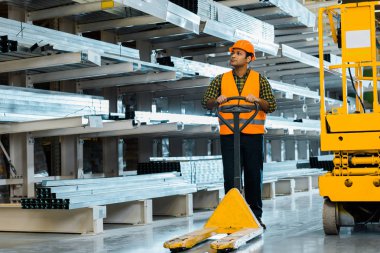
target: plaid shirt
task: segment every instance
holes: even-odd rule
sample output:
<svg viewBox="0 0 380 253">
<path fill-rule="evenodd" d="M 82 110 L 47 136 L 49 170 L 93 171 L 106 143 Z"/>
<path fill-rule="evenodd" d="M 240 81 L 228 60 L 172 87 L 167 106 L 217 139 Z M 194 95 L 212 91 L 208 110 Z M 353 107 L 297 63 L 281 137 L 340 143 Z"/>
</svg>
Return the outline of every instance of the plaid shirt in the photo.
<svg viewBox="0 0 380 253">
<path fill-rule="evenodd" d="M 267 113 L 270 113 L 276 110 L 277 106 L 271 87 L 268 81 L 265 77 L 260 74 L 259 76 L 260 88 L 259 97 L 267 101 L 269 105 L 269 109 L 268 109 Z M 215 99 L 221 95 L 221 83 L 223 74 L 217 76 L 212 80 L 203 97 L 202 104 L 203 108 L 207 109 L 206 104 L 209 99 Z M 243 89 L 244 85 L 247 79 L 251 69 L 248 69 L 244 76 L 240 78 L 240 77 L 236 75 L 233 70 L 233 76 L 239 92 L 240 94 Z"/>
</svg>

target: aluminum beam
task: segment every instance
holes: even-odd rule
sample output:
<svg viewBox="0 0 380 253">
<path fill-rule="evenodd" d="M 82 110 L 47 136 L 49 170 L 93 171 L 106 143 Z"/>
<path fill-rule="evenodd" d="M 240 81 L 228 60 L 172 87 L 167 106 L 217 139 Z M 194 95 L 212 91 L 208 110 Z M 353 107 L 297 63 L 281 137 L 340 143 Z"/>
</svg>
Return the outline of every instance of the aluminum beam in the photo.
<svg viewBox="0 0 380 253">
<path fill-rule="evenodd" d="M 76 31 L 79 33 L 89 32 L 94 31 L 98 31 L 110 29 L 115 29 L 119 28 L 136 26 L 143 25 L 161 23 L 166 21 L 159 18 L 148 15 L 142 15 L 144 16 L 131 17 L 119 19 L 103 21 L 91 23 L 84 24 L 80 24 L 76 26 Z"/>
<path fill-rule="evenodd" d="M 308 67 L 306 68 L 302 68 L 290 70 L 275 71 L 271 71 L 265 74 L 269 77 L 269 78 L 286 76 L 287 75 L 293 75 L 311 73 L 315 73 L 319 72 L 319 69 L 312 67 Z"/>
<path fill-rule="evenodd" d="M 5 124 L 0 124 L 0 134 L 7 134 L 16 133 L 31 132 L 39 130 L 48 130 L 60 128 L 81 127 L 86 127 L 89 123 L 89 119 L 85 117 L 74 117 L 70 118 L 66 118 L 47 120 L 41 120 L 37 121 L 25 122 Z"/>
<path fill-rule="evenodd" d="M 57 118 L 90 115 L 109 115 L 109 101 L 105 100 L 101 97 L 54 91 L 50 91 L 37 89 L 0 85 L 0 95 L 2 98 L 2 103 L 0 103 L 0 121 L 11 121 L 15 122 Z"/>
<path fill-rule="evenodd" d="M 330 45 L 332 46 L 328 46 L 324 47 L 324 51 L 325 53 L 336 54 L 341 54 L 341 50 L 335 45 Z M 317 54 L 319 53 L 319 49 L 316 47 L 314 48 L 307 48 L 299 49 L 303 52 L 311 55 L 313 54 Z"/>
<path fill-rule="evenodd" d="M 182 56 L 196 56 L 208 54 L 226 53 L 228 50 L 228 48 L 226 47 L 219 47 L 211 46 L 213 47 L 197 49 L 191 48 L 187 49 L 185 48 L 181 49 Z M 232 41 L 231 44 L 232 46 Z"/>
<path fill-rule="evenodd" d="M 257 18 L 258 17 L 264 17 L 270 15 L 276 15 L 283 14 L 283 11 L 278 8 L 273 6 L 273 7 L 264 8 L 260 8 L 252 10 L 247 10 L 243 12 L 246 14 Z M 224 4 L 225 1 L 220 2 L 223 4 Z"/>
<path fill-rule="evenodd" d="M 83 138 L 94 138 L 101 137 L 122 136 L 142 136 L 140 135 L 147 136 L 156 136 L 158 135 L 162 137 L 163 136 L 172 132 L 178 132 L 182 130 L 183 129 L 177 125 L 179 124 L 175 123 L 161 123 L 163 124 L 147 125 L 137 126 L 131 129 L 127 129 L 111 131 L 98 132 L 89 134 L 84 134 L 80 135 L 82 139 Z"/>
<path fill-rule="evenodd" d="M 306 26 L 310 27 L 314 27 L 316 22 L 316 18 L 315 14 L 310 11 L 303 5 L 297 1 L 295 0 L 268 0 L 269 2 L 280 9 L 285 13 L 293 17 L 295 17 Z M 234 7 L 254 4 L 255 3 L 260 3 L 264 1 L 260 1 L 254 0 L 255 1 L 243 0 L 227 0 L 225 1 L 221 1 L 220 3 L 227 6 L 232 7 Z"/>
<path fill-rule="evenodd" d="M 199 62 L 176 57 L 171 57 L 171 62 L 173 62 L 175 68 L 176 68 L 186 73 L 190 73 L 192 72 L 196 74 L 197 75 L 209 77 L 214 77 L 217 75 L 222 74 L 229 71 L 231 69 L 229 68 L 221 67 L 204 63 Z"/>
<path fill-rule="evenodd" d="M 231 56 L 228 54 L 226 55 L 211 57 L 212 56 L 208 57 L 207 58 L 207 63 L 211 64 L 224 62 L 228 62 L 230 60 Z"/>
<path fill-rule="evenodd" d="M 282 18 L 271 19 L 263 20 L 267 23 L 272 25 L 276 27 L 277 26 L 285 26 L 289 24 L 295 24 L 299 23 L 297 18 L 293 17 L 284 17 Z"/>
<path fill-rule="evenodd" d="M 275 37 L 275 42 L 278 43 L 282 43 L 292 41 L 297 41 L 310 38 L 317 38 L 318 36 L 318 32 L 309 32 L 311 33 L 307 33 L 299 34 L 289 35 L 279 36 Z"/>
<path fill-rule="evenodd" d="M 108 87 L 121 86 L 137 84 L 141 84 L 158 82 L 163 81 L 170 81 L 177 80 L 176 72 L 172 71 L 156 73 L 150 73 L 139 75 L 110 78 L 106 78 L 93 80 L 79 81 L 78 88 L 82 90 L 89 89 L 105 88 Z"/>
<path fill-rule="evenodd" d="M 292 59 L 287 58 L 283 57 L 273 57 L 267 58 L 269 57 L 265 57 L 262 59 L 258 58 L 252 63 L 250 63 L 254 66 L 259 67 L 261 65 L 270 64 L 285 63 L 294 62 L 294 60 Z"/>
<path fill-rule="evenodd" d="M 53 191 L 55 196 L 47 197 L 55 199 L 69 199 L 66 208 L 72 209 L 89 206 L 100 205 L 104 205 L 116 203 L 127 202 L 144 199 L 148 199 L 174 195 L 181 195 L 191 193 L 196 191 L 196 186 L 187 182 L 181 177 L 176 176 L 172 173 L 160 173 L 160 175 L 143 175 L 127 177 L 117 177 L 93 179 L 83 179 L 55 181 L 50 182 L 46 181 L 42 181 L 43 188 L 38 188 L 37 192 L 41 198 L 45 198 Z M 59 208 L 60 206 L 53 202 L 43 207 L 36 203 L 40 201 L 34 199 L 27 201 L 23 201 L 22 205 L 26 208 Z M 35 204 L 37 206 L 29 206 Z"/>
<path fill-rule="evenodd" d="M 112 14 L 116 16 L 124 16 L 125 14 L 125 8 L 123 8 L 116 3 L 115 4 L 114 2 L 113 7 L 109 6 L 110 7 L 109 9 L 107 5 L 103 6 L 102 10 L 105 12 Z M 82 4 L 94 2 L 99 2 L 99 0 L 74 0 L 72 1 L 78 3 Z"/>
<path fill-rule="evenodd" d="M 180 183 L 168 185 L 166 184 L 163 185 L 157 184 L 153 186 L 151 185 L 127 191 L 123 190 L 116 192 L 112 192 L 109 194 L 102 194 L 98 196 L 90 197 L 83 198 L 83 196 L 77 197 L 72 198 L 73 203 L 69 205 L 69 209 L 75 209 L 84 207 L 89 206 L 100 205 L 104 205 L 116 203 L 136 201 L 136 200 L 157 198 L 162 197 L 176 195 L 183 195 L 195 192 L 197 191 L 195 185 L 191 185 L 187 183 L 178 184 Z M 135 190 L 136 192 L 132 191 Z"/>
<path fill-rule="evenodd" d="M 93 61 L 88 61 L 94 57 L 100 61 L 100 56 L 94 53 L 89 51 L 88 53 L 83 52 L 69 53 L 59 54 L 47 56 L 36 57 L 24 59 L 0 62 L 0 73 L 4 73 L 25 70 L 35 69 L 42 68 L 59 66 L 73 64 L 83 63 L 87 62 L 91 62 Z M 95 64 L 101 63 L 99 61 Z"/>
<path fill-rule="evenodd" d="M 225 1 L 220 1 L 220 3 L 226 6 L 230 7 L 234 7 L 248 5 L 260 3 L 263 1 L 261 0 L 223 0 Z"/>
<path fill-rule="evenodd" d="M 172 3 L 167 0 L 159 0 L 147 2 L 142 0 L 113 0 L 114 3 L 116 3 L 133 8 L 146 13 L 165 21 L 186 29 L 195 33 L 199 34 L 199 30 L 200 18 L 199 16 L 178 5 Z"/>
<path fill-rule="evenodd" d="M 303 63 L 295 62 L 297 63 L 290 63 L 273 65 L 258 67 L 255 68 L 255 70 L 259 72 L 263 72 L 264 74 L 264 76 L 266 72 L 275 70 L 292 69 L 302 68 L 307 67 L 307 65 Z"/>
<path fill-rule="evenodd" d="M 283 44 L 282 47 L 282 55 L 299 61 L 308 65 L 316 68 L 319 69 L 319 58 L 315 57 L 316 56 L 309 55 L 306 53 L 291 47 Z M 332 64 L 324 60 L 325 71 L 335 74 L 340 76 L 342 74 L 335 70 L 330 70 L 329 67 Z M 294 73 L 301 74 L 303 73 L 300 69 L 299 71 L 295 71 Z M 316 72 L 313 70 L 309 71 L 304 73 L 313 73 Z M 286 72 L 282 75 L 286 75 L 290 73 Z"/>
<path fill-rule="evenodd" d="M 157 30 L 148 31 L 132 33 L 125 34 L 119 35 L 117 37 L 117 41 L 122 41 L 120 42 L 127 41 L 134 41 L 141 40 L 152 39 L 169 36 L 182 35 L 191 33 L 193 33 L 189 31 L 180 27 L 174 27 L 172 28 L 165 28 Z"/>
<path fill-rule="evenodd" d="M 272 54 L 277 54 L 278 49 L 278 45 L 273 43 L 274 35 L 274 30 L 273 26 L 241 12 L 228 7 L 224 5 L 213 1 L 199 0 L 198 7 L 198 14 L 206 24 L 203 32 L 229 41 L 235 41 L 241 39 L 246 39 L 251 41 L 258 50 Z"/>
<path fill-rule="evenodd" d="M 54 81 L 69 80 L 86 78 L 103 76 L 117 74 L 132 72 L 134 70 L 133 63 L 126 62 L 128 63 L 122 63 L 107 65 L 105 65 L 98 67 L 83 68 L 63 71 L 52 72 L 30 75 L 27 76 L 29 83 L 41 83 Z"/>
<path fill-rule="evenodd" d="M 203 134 L 207 134 L 208 136 L 211 134 L 213 134 L 219 136 L 219 129 L 217 125 L 198 125 L 200 126 L 194 125 L 185 125 L 183 130 L 180 132 L 180 136 L 187 135 L 189 135 L 193 137 L 195 135 L 199 136 Z"/>
<path fill-rule="evenodd" d="M 167 6 L 166 21 L 183 28 L 193 32 L 197 34 L 199 34 L 200 30 L 200 20 L 201 18 L 197 15 L 186 9 L 169 1 Z M 132 0 L 135 1 L 137 0 Z"/>
<path fill-rule="evenodd" d="M 315 27 L 316 23 L 316 15 L 312 12 L 310 11 L 303 5 L 296 0 L 270 0 L 268 1 L 282 10 L 289 15 L 297 18 L 299 22 L 303 24 L 308 27 Z"/>
<path fill-rule="evenodd" d="M 305 3 L 305 7 L 309 9 L 318 9 L 324 7 L 333 6 L 331 5 L 335 5 L 338 4 L 334 1 L 318 2 L 313 1 L 311 2 L 307 2 Z"/>
<path fill-rule="evenodd" d="M 219 124 L 217 117 L 213 117 L 192 115 L 181 114 L 161 113 L 155 113 L 136 111 L 136 120 L 150 124 L 164 121 L 173 122 L 181 122 L 185 125 L 212 125 L 216 126 Z M 272 129 L 290 129 L 292 132 L 294 129 L 316 131 L 320 131 L 320 124 L 319 120 L 308 120 L 304 119 L 302 123 L 298 122 L 294 122 L 293 119 L 290 120 L 282 117 L 268 116 L 266 122 L 266 127 Z M 165 125 L 164 123 L 160 125 Z"/>
<path fill-rule="evenodd" d="M 139 51 L 137 50 L 97 40 L 83 37 L 59 31 L 29 24 L 13 20 L 2 18 L 0 18 L 0 34 L 4 34 L 8 36 L 9 39 L 18 41 L 20 45 L 30 47 L 36 43 L 36 42 L 54 45 L 54 49 L 59 50 L 76 52 L 86 50 L 97 50 L 101 56 L 105 56 L 112 59 L 116 59 L 139 58 Z"/>
<path fill-rule="evenodd" d="M 153 43 L 152 45 L 153 49 L 159 49 L 176 48 L 192 46 L 207 44 L 212 43 L 217 43 L 222 42 L 225 40 L 220 38 L 211 36 L 207 36 L 207 37 L 196 38 L 192 39 L 181 40 L 177 40 L 169 42 Z"/>
<path fill-rule="evenodd" d="M 77 135 L 83 135 L 91 133 L 100 132 L 115 132 L 123 130 L 130 130 L 135 128 L 135 126 L 133 126 L 133 121 L 131 120 L 124 120 L 120 121 L 103 122 L 103 127 L 100 128 L 82 127 L 60 128 L 58 129 L 39 131 L 35 131 L 31 133 L 32 138 L 49 137 L 54 136 Z"/>
<path fill-rule="evenodd" d="M 53 18 L 63 17 L 67 16 L 83 14 L 102 10 L 101 3 L 102 2 L 89 2 L 91 3 L 77 4 L 69 5 L 46 9 L 28 12 L 26 17 L 28 21 L 34 21 Z"/>
<path fill-rule="evenodd" d="M 161 173 L 145 175 L 139 175 L 123 177 L 96 178 L 82 179 L 74 179 L 52 180 L 43 180 L 41 185 L 45 187 L 55 187 L 50 189 L 52 193 L 67 192 L 74 192 L 91 189 L 93 188 L 94 184 L 99 188 L 106 188 L 114 186 L 116 184 L 131 184 L 136 183 L 140 184 L 148 181 L 173 180 L 175 181 L 177 177 L 178 178 L 176 173 L 167 172 L 169 173 Z M 58 186 L 60 188 L 54 188 Z"/>
<path fill-rule="evenodd" d="M 313 41 L 308 41 L 292 42 L 288 43 L 285 45 L 296 48 L 313 47 L 317 47 L 319 45 L 319 41 L 317 40 L 311 40 Z"/>
<path fill-rule="evenodd" d="M 209 85 L 210 83 L 210 78 L 199 78 L 197 79 L 183 79 L 178 81 L 172 82 L 160 82 L 152 84 L 142 85 L 137 85 L 120 87 L 118 91 L 121 93 L 144 92 L 148 90 L 152 92 L 161 91 L 184 89 L 193 89 L 197 87 L 205 87 Z"/>
<path fill-rule="evenodd" d="M 275 31 L 275 35 L 278 36 L 286 35 L 297 34 L 309 33 L 314 32 L 314 29 L 312 28 L 291 28 L 293 29 L 287 28 L 289 29 L 276 29 Z"/>
<path fill-rule="evenodd" d="M 307 54 L 300 51 L 296 49 L 286 45 L 282 45 L 282 54 L 283 56 L 291 58 L 297 60 L 310 66 L 312 66 L 319 69 L 319 58 Z M 330 65 L 326 60 L 325 63 L 326 69 Z"/>
</svg>

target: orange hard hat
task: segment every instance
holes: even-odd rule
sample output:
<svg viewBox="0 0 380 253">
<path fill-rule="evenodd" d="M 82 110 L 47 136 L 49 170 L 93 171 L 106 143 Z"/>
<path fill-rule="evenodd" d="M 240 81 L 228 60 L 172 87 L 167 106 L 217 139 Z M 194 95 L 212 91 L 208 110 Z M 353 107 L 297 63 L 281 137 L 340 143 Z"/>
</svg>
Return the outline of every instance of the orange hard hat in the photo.
<svg viewBox="0 0 380 253">
<path fill-rule="evenodd" d="M 235 42 L 233 46 L 229 48 L 229 50 L 231 53 L 234 48 L 241 49 L 249 53 L 252 53 L 253 55 L 253 61 L 255 58 L 255 52 L 254 47 L 251 42 L 250 42 L 247 40 L 239 40 Z"/>
</svg>

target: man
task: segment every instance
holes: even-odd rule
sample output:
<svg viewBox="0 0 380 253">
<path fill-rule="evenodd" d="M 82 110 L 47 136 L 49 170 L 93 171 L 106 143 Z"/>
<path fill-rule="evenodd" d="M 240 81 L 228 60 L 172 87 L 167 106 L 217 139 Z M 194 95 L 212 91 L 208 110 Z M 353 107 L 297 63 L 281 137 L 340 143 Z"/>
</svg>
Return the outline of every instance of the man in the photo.
<svg viewBox="0 0 380 253">
<path fill-rule="evenodd" d="M 217 76 L 213 79 L 204 96 L 202 102 L 203 107 L 211 110 L 219 104 L 219 106 L 229 104 L 242 104 L 248 102 L 256 102 L 260 107 L 260 111 L 255 118 L 241 133 L 241 163 L 244 170 L 244 185 L 245 199 L 261 225 L 265 229 L 266 227 L 261 220 L 262 214 L 262 202 L 261 195 L 262 183 L 263 161 L 264 157 L 263 148 L 264 144 L 263 139 L 265 118 L 267 113 L 275 111 L 277 106 L 271 87 L 267 79 L 258 73 L 248 68 L 248 64 L 255 59 L 255 53 L 253 45 L 248 40 L 239 40 L 229 49 L 230 53 L 230 64 L 234 70 Z M 226 194 L 234 185 L 234 137 L 232 131 L 220 121 L 220 137 L 224 176 L 225 181 L 224 186 Z M 227 98 L 233 96 L 244 96 L 247 101 L 232 100 L 227 103 Z M 240 116 L 240 122 L 245 119 L 249 118 L 250 113 L 242 113 Z M 224 114 L 222 116 L 232 120 L 232 115 Z"/>
</svg>

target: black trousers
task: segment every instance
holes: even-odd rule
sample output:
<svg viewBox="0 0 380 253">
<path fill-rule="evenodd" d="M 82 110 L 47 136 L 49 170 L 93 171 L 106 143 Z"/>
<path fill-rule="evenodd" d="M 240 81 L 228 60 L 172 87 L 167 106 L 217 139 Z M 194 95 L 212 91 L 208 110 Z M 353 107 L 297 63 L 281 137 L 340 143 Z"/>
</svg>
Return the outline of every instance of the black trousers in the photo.
<svg viewBox="0 0 380 253">
<path fill-rule="evenodd" d="M 263 170 L 264 153 L 263 152 L 263 134 L 245 134 L 241 133 L 240 145 L 242 172 L 244 169 L 244 189 L 245 199 L 256 217 L 261 218 L 262 214 L 262 203 L 261 194 L 262 190 Z M 224 186 L 226 194 L 231 188 L 234 188 L 234 135 L 221 135 L 220 137 L 224 176 Z"/>
</svg>

